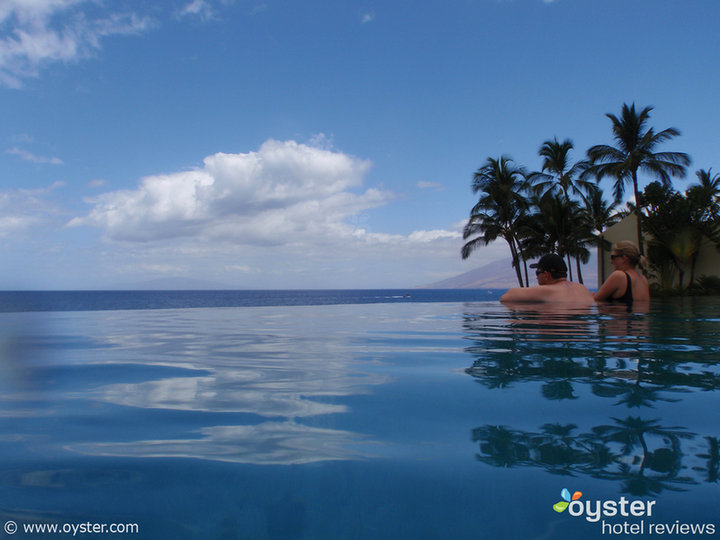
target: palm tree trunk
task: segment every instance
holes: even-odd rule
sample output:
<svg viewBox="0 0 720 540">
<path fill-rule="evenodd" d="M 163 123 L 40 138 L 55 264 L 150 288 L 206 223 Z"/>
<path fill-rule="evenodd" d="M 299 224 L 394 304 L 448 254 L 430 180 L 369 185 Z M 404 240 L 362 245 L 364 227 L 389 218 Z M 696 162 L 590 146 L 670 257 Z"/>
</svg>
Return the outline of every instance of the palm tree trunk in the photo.
<svg viewBox="0 0 720 540">
<path fill-rule="evenodd" d="M 523 284 L 522 277 L 520 267 L 520 263 L 516 246 L 515 247 L 515 242 L 513 237 L 509 237 L 507 241 L 510 247 L 512 260 L 512 264 L 516 272 L 516 278 L 517 276 L 519 286 L 523 288 Z"/>
<path fill-rule="evenodd" d="M 578 257 L 575 259 L 578 278 L 578 280 L 580 284 L 584 284 L 584 283 L 581 271 L 580 258 Z"/>
<path fill-rule="evenodd" d="M 529 281 L 528 272 L 527 259 L 525 256 L 519 241 L 516 240 L 519 256 L 522 261 L 524 270 L 525 280 L 525 287 L 529 287 Z M 520 284 L 522 288 L 522 281 Z"/>
<path fill-rule="evenodd" d="M 639 193 L 637 175 L 637 171 L 633 169 L 632 175 L 635 203 L 636 224 L 637 232 L 637 243 L 640 255 L 644 255 L 644 248 L 642 240 L 642 215 L 639 203 L 640 198 Z"/>
</svg>

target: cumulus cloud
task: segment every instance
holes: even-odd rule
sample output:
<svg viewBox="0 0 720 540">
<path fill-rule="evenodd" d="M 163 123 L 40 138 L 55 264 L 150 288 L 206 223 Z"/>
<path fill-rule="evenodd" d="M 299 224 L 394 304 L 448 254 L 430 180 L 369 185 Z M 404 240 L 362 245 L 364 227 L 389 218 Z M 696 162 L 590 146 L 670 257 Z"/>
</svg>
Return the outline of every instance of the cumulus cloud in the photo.
<svg viewBox="0 0 720 540">
<path fill-rule="evenodd" d="M 89 16 L 80 9 L 83 4 L 95 5 L 88 0 L 3 0 L 0 4 L 0 84 L 12 88 L 20 88 L 24 79 L 37 76 L 41 67 L 54 62 L 68 62 L 87 57 L 100 48 L 102 39 L 112 35 L 137 33 L 145 30 L 151 26 L 150 20 L 133 13 L 111 13 L 95 17 Z"/>
<path fill-rule="evenodd" d="M 372 188 L 359 193 L 352 191 L 362 186 L 363 178 L 370 166 L 370 162 L 345 154 L 288 141 L 284 142 L 269 140 L 258 151 L 238 154 L 217 153 L 204 159 L 203 166 L 192 170 L 145 177 L 136 190 L 109 192 L 87 201 L 95 205 L 88 216 L 72 219 L 70 226 L 89 225 L 102 227 L 109 239 L 140 242 L 179 237 L 189 237 L 231 241 L 238 244 L 274 245 L 335 236 L 349 236 L 354 228 L 344 222 L 348 217 L 384 204 L 391 198 L 391 194 Z"/>
<path fill-rule="evenodd" d="M 254 152 L 232 154 L 218 153 L 205 158 L 202 167 L 174 173 L 149 176 L 142 179 L 137 189 L 108 192 L 85 201 L 94 205 L 88 215 L 70 220 L 69 226 L 93 226 L 102 228 L 108 240 L 142 243 L 174 239 L 258 246 L 294 246 L 317 247 L 320 252 L 331 246 L 396 246 L 410 243 L 425 244 L 439 240 L 456 240 L 462 237 L 458 230 L 417 231 L 408 235 L 377 232 L 368 229 L 363 217 L 368 210 L 385 205 L 395 197 L 392 193 L 375 188 L 363 188 L 363 178 L 371 166 L 371 162 L 344 153 L 290 141 L 269 140 Z"/>
</svg>

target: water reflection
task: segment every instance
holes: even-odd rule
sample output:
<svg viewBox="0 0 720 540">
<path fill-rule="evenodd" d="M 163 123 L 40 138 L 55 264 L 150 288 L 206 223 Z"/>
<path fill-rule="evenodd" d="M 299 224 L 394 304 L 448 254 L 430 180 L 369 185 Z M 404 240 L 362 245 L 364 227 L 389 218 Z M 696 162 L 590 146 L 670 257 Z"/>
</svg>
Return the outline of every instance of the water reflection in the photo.
<svg viewBox="0 0 720 540">
<path fill-rule="evenodd" d="M 248 426 L 218 426 L 201 428 L 201 438 L 136 441 L 125 443 L 114 443 L 100 442 L 72 445 L 72 450 L 93 455 L 151 458 L 186 457 L 217 461 L 271 465 L 302 464 L 323 461 L 340 460 L 362 456 L 361 452 L 351 452 L 349 445 L 363 442 L 360 436 L 351 432 L 310 427 L 290 422 L 266 422 L 258 425 Z"/>
<path fill-rule="evenodd" d="M 370 443 L 365 435 L 335 427 L 331 417 L 348 411 L 342 398 L 368 393 L 372 387 L 389 382 L 389 376 L 361 369 L 346 329 L 350 324 L 340 307 L 335 308 L 336 318 L 328 317 L 325 310 L 306 308 L 291 309 L 178 310 L 161 313 L 129 312 L 30 314 L 28 324 L 0 340 L 0 375 L 21 374 L 1 378 L 0 416 L 7 434 L 1 440 L 19 445 L 45 440 L 48 455 L 62 451 L 100 456 L 147 457 L 189 457 L 205 460 L 263 464 L 294 464 L 359 458 Z M 17 448 L 5 447 L 5 452 L 18 456 Z M 361 320 L 352 320 L 356 328 L 363 326 Z"/>
<path fill-rule="evenodd" d="M 720 388 L 718 355 L 718 322 L 711 304 L 702 302 L 657 302 L 652 309 L 627 311 L 624 307 L 593 307 L 584 310 L 519 306 L 506 310 L 480 311 L 466 310 L 463 326 L 473 364 L 465 370 L 480 384 L 494 392 L 531 391 L 539 386 L 543 400 L 569 402 L 564 417 L 576 417 L 574 422 L 541 423 L 535 431 L 526 429 L 527 416 L 522 417 L 522 427 L 488 424 L 472 429 L 472 440 L 478 444 L 477 460 L 498 467 L 534 466 L 556 475 L 584 476 L 619 482 L 621 491 L 638 496 L 683 489 L 700 482 L 718 482 L 719 444 L 714 422 L 708 428 L 703 396 Z M 680 426 L 664 418 L 682 418 L 686 425 Z M 575 401 L 587 403 L 573 415 Z"/>
</svg>

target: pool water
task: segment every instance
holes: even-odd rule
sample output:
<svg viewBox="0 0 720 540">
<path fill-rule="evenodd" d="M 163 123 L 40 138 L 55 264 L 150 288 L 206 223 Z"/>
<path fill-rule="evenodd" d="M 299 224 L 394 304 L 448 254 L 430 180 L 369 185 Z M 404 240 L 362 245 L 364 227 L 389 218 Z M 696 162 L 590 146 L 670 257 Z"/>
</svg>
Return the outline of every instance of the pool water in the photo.
<svg viewBox="0 0 720 540">
<path fill-rule="evenodd" d="M 2 313 L 0 345 L 0 523 L 16 523 L 19 537 L 48 537 L 22 528 L 30 524 L 137 524 L 139 533 L 109 536 L 161 539 L 559 538 L 625 536 L 687 538 L 690 528 L 701 537 L 717 530 L 718 470 L 720 466 L 720 352 L 718 300 L 702 298 L 653 302 L 648 313 L 597 307 L 578 310 L 504 306 L 496 302 L 455 302 Z M 605 512 L 593 515 L 594 504 L 608 502 Z M 560 512 L 552 508 L 580 491 Z"/>
</svg>

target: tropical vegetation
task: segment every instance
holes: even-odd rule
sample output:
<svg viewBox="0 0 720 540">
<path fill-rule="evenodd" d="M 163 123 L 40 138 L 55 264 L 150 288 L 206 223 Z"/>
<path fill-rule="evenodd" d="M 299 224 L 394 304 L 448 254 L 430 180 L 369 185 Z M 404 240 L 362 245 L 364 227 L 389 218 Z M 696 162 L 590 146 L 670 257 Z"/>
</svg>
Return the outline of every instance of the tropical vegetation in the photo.
<svg viewBox="0 0 720 540">
<path fill-rule="evenodd" d="M 655 282 L 655 292 L 676 290 L 705 293 L 720 292 L 720 279 L 712 276 L 696 276 L 696 263 L 701 243 L 709 241 L 720 251 L 720 175 L 707 168 L 696 171 L 697 181 L 682 193 L 673 188 L 672 178 L 684 178 L 691 160 L 687 153 L 666 150 L 661 146 L 680 136 L 680 131 L 673 127 L 657 131 L 649 125 L 651 107 L 638 108 L 633 104 L 623 104 L 619 117 L 609 113 L 614 145 L 599 144 L 589 148 L 581 160 L 571 160 L 574 146 L 571 140 L 548 139 L 539 146 L 540 171 L 531 171 L 517 163 L 508 155 L 489 157 L 473 175 L 472 190 L 478 197 L 464 230 L 463 258 L 467 258 L 476 250 L 502 238 L 510 248 L 512 263 L 519 286 L 529 286 L 527 262 L 551 251 L 566 259 L 571 280 L 583 281 L 581 265 L 588 262 L 591 247 L 607 250 L 611 247 L 602 235 L 606 229 L 631 213 L 637 217 L 637 244 L 649 261 L 649 271 Z M 601 187 L 603 179 L 612 180 L 612 197 L 606 197 Z M 633 200 L 621 206 L 627 184 L 632 186 Z M 650 182 L 641 190 L 641 180 Z"/>
</svg>

